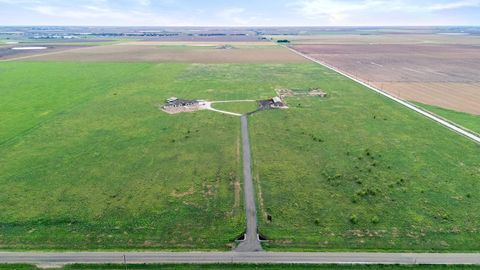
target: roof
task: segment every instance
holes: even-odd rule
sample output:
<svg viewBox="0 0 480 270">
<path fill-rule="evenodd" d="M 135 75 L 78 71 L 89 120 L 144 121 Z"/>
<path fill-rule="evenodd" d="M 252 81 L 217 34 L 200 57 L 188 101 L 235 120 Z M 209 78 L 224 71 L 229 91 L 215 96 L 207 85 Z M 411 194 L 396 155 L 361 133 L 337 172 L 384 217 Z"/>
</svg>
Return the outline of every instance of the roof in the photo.
<svg viewBox="0 0 480 270">
<path fill-rule="evenodd" d="M 273 100 L 272 101 L 275 103 L 282 103 L 282 101 L 279 97 L 275 97 L 271 99 Z"/>
</svg>

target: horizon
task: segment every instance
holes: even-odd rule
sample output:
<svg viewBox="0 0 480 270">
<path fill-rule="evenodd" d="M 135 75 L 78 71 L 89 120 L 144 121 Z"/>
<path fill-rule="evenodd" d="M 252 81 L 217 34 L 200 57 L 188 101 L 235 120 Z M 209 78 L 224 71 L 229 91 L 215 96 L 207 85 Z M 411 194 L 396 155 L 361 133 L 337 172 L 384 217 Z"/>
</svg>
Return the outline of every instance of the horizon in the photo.
<svg viewBox="0 0 480 270">
<path fill-rule="evenodd" d="M 194 26 L 203 27 L 424 27 L 447 26 L 480 26 L 480 0 L 458 0 L 424 1 L 402 0 L 389 1 L 383 0 L 282 0 L 278 1 L 266 0 L 259 3 L 246 3 L 238 0 L 218 1 L 202 1 L 201 3 L 191 0 L 75 0 L 65 3 L 59 0 L 0 0 L 0 25 L 7 26 L 88 26 L 121 27 L 135 26 L 142 27 L 190 27 Z"/>
</svg>

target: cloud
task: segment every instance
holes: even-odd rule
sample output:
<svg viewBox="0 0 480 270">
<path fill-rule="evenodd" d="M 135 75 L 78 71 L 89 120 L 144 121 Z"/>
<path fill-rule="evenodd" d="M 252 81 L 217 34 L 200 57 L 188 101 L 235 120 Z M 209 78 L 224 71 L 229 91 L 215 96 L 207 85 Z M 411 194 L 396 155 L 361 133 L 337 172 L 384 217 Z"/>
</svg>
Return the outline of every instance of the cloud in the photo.
<svg viewBox="0 0 480 270">
<path fill-rule="evenodd" d="M 302 15 L 311 18 L 320 17 L 318 16 L 327 18 L 333 23 L 346 19 L 351 13 L 375 9 L 381 8 L 388 3 L 387 1 L 377 0 L 368 0 L 352 2 L 353 1 L 337 0 L 301 0 L 295 4 Z"/>
<path fill-rule="evenodd" d="M 250 14 L 245 8 L 237 7 L 232 7 L 223 9 L 216 13 L 216 17 L 221 20 L 219 24 L 226 26 L 242 26 L 263 25 L 268 25 L 272 20 L 264 16 Z"/>
<path fill-rule="evenodd" d="M 183 23 L 188 23 L 187 19 L 178 17 L 174 18 L 160 15 L 146 11 L 136 9 L 120 10 L 110 8 L 106 5 L 85 5 L 76 7 L 43 5 L 36 5 L 28 8 L 28 9 L 52 19 L 56 18 L 62 21 L 68 20 L 70 23 L 73 19 L 74 22 L 88 22 L 88 25 L 120 25 L 127 26 L 140 25 L 144 26 L 149 25 L 179 25 Z"/>
<path fill-rule="evenodd" d="M 368 16 L 375 13 L 397 12 L 400 13 L 425 13 L 469 7 L 480 7 L 480 0 L 463 0 L 435 2 L 429 1 L 400 0 L 318 0 L 298 0 L 289 5 L 294 6 L 299 13 L 306 17 L 311 19 L 322 18 L 326 18 L 332 23 L 338 23 L 344 21 L 350 17 L 358 15 Z"/>
<path fill-rule="evenodd" d="M 443 3 L 434 4 L 429 7 L 430 10 L 438 11 L 445 10 L 457 9 L 461 8 L 474 7 L 480 7 L 480 0 L 467 0 L 463 1 L 457 1 L 453 2 Z"/>
<path fill-rule="evenodd" d="M 136 0 L 136 1 L 139 5 L 144 6 L 146 7 L 151 5 L 151 1 L 149 0 Z"/>
</svg>

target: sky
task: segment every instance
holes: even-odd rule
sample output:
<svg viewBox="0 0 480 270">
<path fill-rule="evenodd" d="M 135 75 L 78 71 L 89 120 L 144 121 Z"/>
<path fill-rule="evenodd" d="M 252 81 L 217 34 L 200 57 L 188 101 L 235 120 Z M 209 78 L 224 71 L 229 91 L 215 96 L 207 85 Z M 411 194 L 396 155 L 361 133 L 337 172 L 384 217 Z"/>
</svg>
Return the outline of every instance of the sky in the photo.
<svg viewBox="0 0 480 270">
<path fill-rule="evenodd" d="M 0 25 L 65 25 L 88 26 L 412 26 L 435 25 L 480 25 L 480 0 L 0 0 Z"/>
</svg>

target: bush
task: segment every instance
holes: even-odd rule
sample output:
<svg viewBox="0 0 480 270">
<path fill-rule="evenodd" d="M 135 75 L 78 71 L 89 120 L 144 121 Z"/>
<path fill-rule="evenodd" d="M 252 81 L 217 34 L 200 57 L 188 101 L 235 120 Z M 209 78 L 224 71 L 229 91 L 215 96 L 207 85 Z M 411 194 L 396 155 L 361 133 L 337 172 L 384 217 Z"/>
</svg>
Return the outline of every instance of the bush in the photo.
<svg viewBox="0 0 480 270">
<path fill-rule="evenodd" d="M 353 213 L 350 217 L 350 219 L 349 219 L 352 224 L 358 224 L 358 217 L 354 214 Z"/>
<path fill-rule="evenodd" d="M 378 216 L 373 216 L 375 217 L 372 217 L 371 221 L 373 224 L 377 224 L 381 221 L 380 220 Z"/>
</svg>

